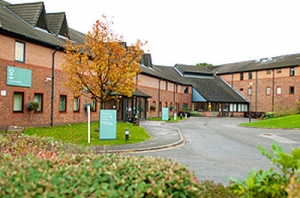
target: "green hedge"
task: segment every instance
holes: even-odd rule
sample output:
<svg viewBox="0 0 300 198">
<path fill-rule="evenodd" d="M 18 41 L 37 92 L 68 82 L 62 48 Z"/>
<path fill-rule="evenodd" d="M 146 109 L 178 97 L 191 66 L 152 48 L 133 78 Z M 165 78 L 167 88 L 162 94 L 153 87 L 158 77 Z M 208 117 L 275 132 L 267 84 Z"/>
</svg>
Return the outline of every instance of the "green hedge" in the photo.
<svg viewBox="0 0 300 198">
<path fill-rule="evenodd" d="M 179 164 L 178 162 L 163 158 L 141 157 L 137 157 L 114 154 L 94 154 L 94 149 L 67 144 L 49 139 L 42 139 L 34 137 L 29 137 L 17 134 L 6 134 L 0 136 L 0 197 L 111 197 L 223 197 L 234 197 L 227 188 L 221 184 L 216 184 L 211 181 L 199 182 L 194 173 L 190 172 L 188 167 Z"/>
<path fill-rule="evenodd" d="M 112 155 L 102 155 L 98 156 L 94 155 L 89 156 L 83 155 L 67 155 L 56 157 L 52 155 L 52 159 L 46 159 L 42 156 L 37 158 L 32 155 L 25 157 L 16 158 L 11 162 L 8 155 L 2 157 L 7 158 L 5 162 L 0 166 L 0 197 L 34 197 L 38 196 L 51 197 L 73 197 L 77 196 L 86 197 L 142 197 L 146 196 L 153 197 L 200 197 L 201 186 L 195 176 L 188 171 L 188 168 L 170 160 L 147 157 L 131 157 Z"/>
</svg>

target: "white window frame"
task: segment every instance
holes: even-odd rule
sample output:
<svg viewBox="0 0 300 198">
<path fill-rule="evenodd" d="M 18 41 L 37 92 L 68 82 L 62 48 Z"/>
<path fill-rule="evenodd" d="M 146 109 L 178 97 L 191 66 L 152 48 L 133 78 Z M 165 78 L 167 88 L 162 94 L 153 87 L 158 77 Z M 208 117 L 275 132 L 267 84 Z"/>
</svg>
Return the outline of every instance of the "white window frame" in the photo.
<svg viewBox="0 0 300 198">
<path fill-rule="evenodd" d="M 25 62 L 25 44 L 24 42 L 16 41 L 15 42 L 15 58 L 14 56 L 15 61 L 20 62 Z"/>
</svg>

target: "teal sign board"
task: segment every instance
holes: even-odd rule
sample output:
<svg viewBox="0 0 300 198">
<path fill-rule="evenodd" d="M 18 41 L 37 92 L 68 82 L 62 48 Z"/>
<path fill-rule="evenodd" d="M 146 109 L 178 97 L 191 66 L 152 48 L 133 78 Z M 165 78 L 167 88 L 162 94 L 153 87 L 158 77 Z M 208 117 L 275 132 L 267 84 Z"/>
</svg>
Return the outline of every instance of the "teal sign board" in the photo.
<svg viewBox="0 0 300 198">
<path fill-rule="evenodd" d="M 101 141 L 102 140 L 116 139 L 116 110 L 100 110 L 100 133 L 99 137 Z"/>
<path fill-rule="evenodd" d="M 32 77 L 32 71 L 27 69 L 13 67 L 11 66 L 7 66 L 7 71 L 6 84 L 12 86 L 30 87 L 31 87 Z"/>
<path fill-rule="evenodd" d="M 162 120 L 169 120 L 169 108 L 162 108 Z"/>
</svg>

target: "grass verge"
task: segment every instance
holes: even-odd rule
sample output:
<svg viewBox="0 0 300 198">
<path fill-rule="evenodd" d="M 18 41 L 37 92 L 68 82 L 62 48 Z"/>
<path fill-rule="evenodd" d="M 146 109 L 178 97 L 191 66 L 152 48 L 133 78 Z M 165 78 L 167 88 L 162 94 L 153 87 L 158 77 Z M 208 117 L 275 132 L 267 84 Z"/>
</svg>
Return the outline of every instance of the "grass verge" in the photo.
<svg viewBox="0 0 300 198">
<path fill-rule="evenodd" d="M 255 122 L 247 123 L 240 124 L 239 126 L 253 127 L 260 128 L 272 128 L 293 129 L 299 129 L 300 127 L 300 114 L 296 114 L 298 115 L 293 115 L 275 118 L 264 120 L 259 120 Z"/>
<path fill-rule="evenodd" d="M 163 121 L 161 117 L 146 118 L 148 119 L 146 120 L 152 121 L 156 121 L 171 122 L 178 122 L 182 120 L 183 120 L 187 119 L 184 117 L 183 116 L 181 120 L 179 116 L 177 116 L 177 118 L 178 119 L 174 120 L 174 116 L 169 116 L 169 120 L 168 121 L 164 120 Z"/>
<path fill-rule="evenodd" d="M 27 135 L 32 135 L 40 137 L 51 137 L 57 140 L 63 141 L 69 143 L 83 145 L 111 145 L 129 144 L 141 142 L 150 139 L 151 136 L 145 131 L 145 129 L 140 126 L 134 126 L 130 123 L 121 122 L 117 122 L 117 126 L 116 139 L 114 140 L 99 140 L 99 132 L 94 132 L 98 127 L 98 122 L 91 122 L 91 140 L 90 144 L 88 144 L 88 134 L 87 129 L 88 127 L 86 123 L 82 123 L 76 124 L 66 125 L 50 127 L 34 127 L 26 128 L 24 132 Z M 125 129 L 128 129 L 130 131 L 129 140 L 125 142 Z"/>
</svg>

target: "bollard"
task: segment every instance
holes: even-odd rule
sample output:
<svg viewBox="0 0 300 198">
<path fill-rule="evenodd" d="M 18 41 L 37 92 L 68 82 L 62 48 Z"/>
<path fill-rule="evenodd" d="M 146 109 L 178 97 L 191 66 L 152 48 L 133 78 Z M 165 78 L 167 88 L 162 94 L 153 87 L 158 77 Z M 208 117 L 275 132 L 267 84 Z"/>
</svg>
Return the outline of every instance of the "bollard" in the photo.
<svg viewBox="0 0 300 198">
<path fill-rule="evenodd" d="M 128 141 L 129 139 L 129 130 L 127 128 L 125 131 L 125 140 Z"/>
</svg>

